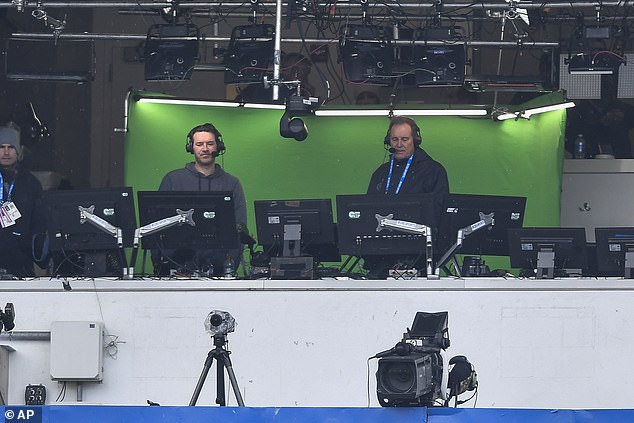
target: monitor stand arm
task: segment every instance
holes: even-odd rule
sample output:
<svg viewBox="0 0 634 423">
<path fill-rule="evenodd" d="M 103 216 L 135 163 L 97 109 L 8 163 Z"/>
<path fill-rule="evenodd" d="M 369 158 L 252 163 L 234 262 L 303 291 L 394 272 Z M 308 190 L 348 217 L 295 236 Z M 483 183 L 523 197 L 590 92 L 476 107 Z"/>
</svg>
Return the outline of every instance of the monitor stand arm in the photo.
<svg viewBox="0 0 634 423">
<path fill-rule="evenodd" d="M 625 280 L 626 279 L 631 279 L 633 275 L 634 265 L 634 249 L 629 249 L 628 247 L 628 249 L 625 253 L 624 275 Z"/>
<path fill-rule="evenodd" d="M 96 206 L 92 205 L 87 208 L 78 205 L 78 209 L 80 213 L 80 224 L 88 222 L 104 232 L 112 236 L 116 239 L 123 270 L 123 278 L 126 279 L 133 277 L 128 274 L 128 267 L 125 255 L 123 251 L 123 237 L 121 228 L 115 226 L 93 213 Z"/>
<path fill-rule="evenodd" d="M 554 250 L 542 250 L 538 251 L 537 260 L 536 279 L 554 279 L 555 255 Z"/>
<path fill-rule="evenodd" d="M 134 271 L 140 240 L 144 236 L 150 235 L 164 230 L 174 226 L 186 223 L 191 226 L 195 226 L 193 215 L 194 209 L 190 209 L 186 211 L 176 209 L 176 215 L 153 222 L 136 229 L 134 235 L 133 248 L 130 267 L 127 273 L 128 274 L 127 278 L 130 279 L 134 277 Z"/>
<path fill-rule="evenodd" d="M 485 215 L 483 212 L 479 212 L 480 220 L 468 226 L 462 228 L 458 230 L 456 243 L 454 243 L 444 255 L 440 258 L 434 273 L 436 278 L 440 278 L 440 269 L 442 268 L 449 274 L 448 270 L 444 265 L 450 260 L 458 277 L 461 277 L 461 273 L 455 255 L 462 245 L 465 238 L 469 235 L 483 228 L 494 226 L 495 222 L 494 217 L 494 212 Z"/>
<path fill-rule="evenodd" d="M 300 257 L 301 231 L 301 224 L 284 224 L 283 254 L 284 257 Z"/>
<path fill-rule="evenodd" d="M 432 231 L 430 227 L 418 223 L 401 220 L 393 219 L 393 214 L 382 216 L 378 214 L 374 214 L 377 220 L 377 226 L 376 231 L 379 232 L 384 229 L 390 229 L 401 232 L 411 234 L 422 235 L 426 237 L 426 273 L 428 279 L 435 279 L 433 272 L 433 256 L 432 235 Z"/>
</svg>

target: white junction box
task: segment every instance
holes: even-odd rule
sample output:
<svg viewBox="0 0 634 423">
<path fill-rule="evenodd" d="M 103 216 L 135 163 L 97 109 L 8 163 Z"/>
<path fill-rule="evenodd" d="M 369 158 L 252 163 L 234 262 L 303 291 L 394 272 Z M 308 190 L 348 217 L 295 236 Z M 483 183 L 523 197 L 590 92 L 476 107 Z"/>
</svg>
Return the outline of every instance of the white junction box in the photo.
<svg viewBox="0 0 634 423">
<path fill-rule="evenodd" d="M 69 381 L 101 381 L 103 377 L 103 323 L 92 321 L 56 321 L 51 323 L 50 364 L 50 372 L 52 380 Z"/>
</svg>

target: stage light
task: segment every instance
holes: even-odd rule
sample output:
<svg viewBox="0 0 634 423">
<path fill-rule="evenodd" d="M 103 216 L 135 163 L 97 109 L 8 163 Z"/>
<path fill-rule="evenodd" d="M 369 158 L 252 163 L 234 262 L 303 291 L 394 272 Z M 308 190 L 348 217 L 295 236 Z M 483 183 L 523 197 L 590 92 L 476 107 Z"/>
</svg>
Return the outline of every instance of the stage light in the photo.
<svg viewBox="0 0 634 423">
<path fill-rule="evenodd" d="M 147 33 L 144 52 L 145 70 L 145 80 L 150 81 L 181 80 L 189 80 L 193 71 L 195 62 L 198 58 L 198 44 L 199 32 L 196 26 L 189 24 L 155 24 L 150 27 Z"/>
<path fill-rule="evenodd" d="M 416 45 L 413 49 L 413 54 L 415 62 L 414 74 L 415 73 L 416 86 L 459 86 L 463 85 L 465 77 L 465 69 L 466 55 L 464 45 L 430 46 Z"/>
<path fill-rule="evenodd" d="M 589 54 L 579 53 L 567 59 L 568 71 L 570 74 L 597 75 L 613 75 L 619 67 L 625 60 L 624 58 L 609 51 L 600 51 L 593 54 Z"/>
<path fill-rule="evenodd" d="M 262 82 L 273 59 L 274 53 L 274 42 L 275 28 L 273 25 L 263 24 L 259 25 L 237 26 L 232 29 L 231 38 L 222 63 L 226 66 L 224 77 L 225 84 L 235 83 Z"/>
<path fill-rule="evenodd" d="M 380 85 L 393 85 L 393 68 L 394 48 L 392 44 L 391 28 L 365 25 L 348 25 L 345 29 L 340 40 L 339 47 L 341 60 L 346 80 L 350 82 Z"/>
</svg>

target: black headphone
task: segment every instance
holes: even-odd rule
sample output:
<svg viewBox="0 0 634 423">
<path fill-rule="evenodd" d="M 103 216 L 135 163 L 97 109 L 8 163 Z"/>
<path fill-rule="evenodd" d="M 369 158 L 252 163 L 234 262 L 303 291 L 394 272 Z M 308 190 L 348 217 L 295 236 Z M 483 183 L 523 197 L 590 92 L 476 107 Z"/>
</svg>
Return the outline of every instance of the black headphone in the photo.
<svg viewBox="0 0 634 423">
<path fill-rule="evenodd" d="M 208 132 L 214 134 L 216 141 L 217 148 L 216 155 L 220 155 L 225 154 L 226 148 L 221 134 L 212 123 L 205 123 L 195 127 L 190 130 L 188 134 L 185 148 L 187 152 L 193 154 L 193 135 L 198 132 Z"/>
<path fill-rule="evenodd" d="M 387 148 L 391 147 L 391 135 L 390 133 L 393 126 L 400 124 L 408 124 L 412 130 L 413 140 L 416 147 L 420 146 L 422 142 L 422 138 L 421 136 L 420 129 L 414 120 L 410 118 L 403 116 L 394 116 L 391 120 L 386 134 L 384 140 L 384 144 Z"/>
</svg>

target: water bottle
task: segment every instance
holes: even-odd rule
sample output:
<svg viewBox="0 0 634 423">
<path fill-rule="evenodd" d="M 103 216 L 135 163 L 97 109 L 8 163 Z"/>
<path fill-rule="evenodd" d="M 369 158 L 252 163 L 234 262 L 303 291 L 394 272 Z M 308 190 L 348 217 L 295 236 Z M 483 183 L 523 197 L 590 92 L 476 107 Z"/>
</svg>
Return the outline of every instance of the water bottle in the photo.
<svg viewBox="0 0 634 423">
<path fill-rule="evenodd" d="M 582 134 L 578 134 L 574 145 L 575 150 L 574 151 L 574 158 L 577 159 L 585 159 L 586 157 L 586 143 L 585 139 Z"/>
<path fill-rule="evenodd" d="M 223 264 L 224 268 L 224 277 L 227 278 L 234 278 L 235 276 L 235 268 L 234 261 L 231 256 L 227 254 Z"/>
</svg>

